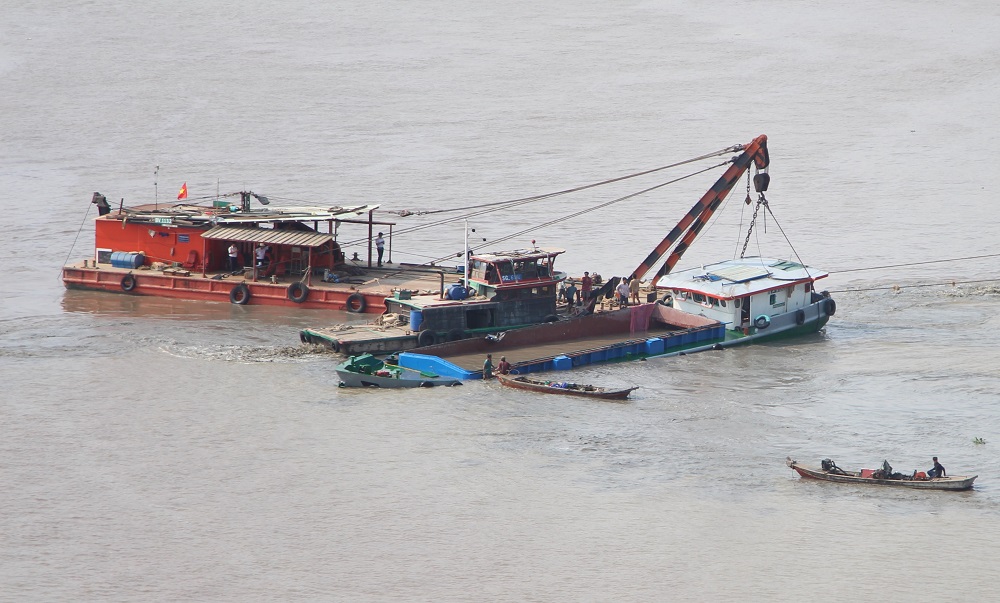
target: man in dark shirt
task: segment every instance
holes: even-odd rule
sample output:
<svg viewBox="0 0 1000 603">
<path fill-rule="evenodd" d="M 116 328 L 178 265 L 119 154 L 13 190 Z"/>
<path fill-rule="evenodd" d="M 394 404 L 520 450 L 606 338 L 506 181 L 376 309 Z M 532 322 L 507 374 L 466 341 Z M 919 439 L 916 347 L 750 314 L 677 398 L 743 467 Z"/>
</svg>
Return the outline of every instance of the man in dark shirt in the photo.
<svg viewBox="0 0 1000 603">
<path fill-rule="evenodd" d="M 932 478 L 939 477 L 946 477 L 946 471 L 944 467 L 938 462 L 938 457 L 934 456 L 932 460 L 934 464 L 933 468 L 928 471 L 928 476 Z"/>
</svg>

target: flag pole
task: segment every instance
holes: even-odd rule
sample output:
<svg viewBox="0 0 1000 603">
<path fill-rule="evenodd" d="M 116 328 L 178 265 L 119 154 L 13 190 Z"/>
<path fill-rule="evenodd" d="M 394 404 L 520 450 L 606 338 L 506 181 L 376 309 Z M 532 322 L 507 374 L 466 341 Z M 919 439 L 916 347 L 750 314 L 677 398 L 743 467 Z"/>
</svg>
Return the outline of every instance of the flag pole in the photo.
<svg viewBox="0 0 1000 603">
<path fill-rule="evenodd" d="M 154 207 L 158 210 L 158 176 L 159 166 L 157 165 L 154 171 Z"/>
</svg>

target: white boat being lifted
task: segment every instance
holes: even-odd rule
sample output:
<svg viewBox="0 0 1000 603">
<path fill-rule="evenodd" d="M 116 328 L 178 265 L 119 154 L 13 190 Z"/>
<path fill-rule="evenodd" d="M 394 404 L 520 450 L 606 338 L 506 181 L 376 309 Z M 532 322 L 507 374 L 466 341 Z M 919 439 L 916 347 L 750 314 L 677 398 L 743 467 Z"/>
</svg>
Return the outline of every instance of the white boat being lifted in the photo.
<svg viewBox="0 0 1000 603">
<path fill-rule="evenodd" d="M 836 302 L 825 292 L 816 292 L 816 282 L 829 274 L 795 262 L 775 258 L 745 257 L 667 274 L 658 281 L 656 288 L 663 298 L 670 298 L 670 304 L 678 310 L 716 320 L 725 324 L 734 336 L 730 340 L 746 339 L 751 340 L 808 333 L 820 330 L 836 312 Z"/>
</svg>

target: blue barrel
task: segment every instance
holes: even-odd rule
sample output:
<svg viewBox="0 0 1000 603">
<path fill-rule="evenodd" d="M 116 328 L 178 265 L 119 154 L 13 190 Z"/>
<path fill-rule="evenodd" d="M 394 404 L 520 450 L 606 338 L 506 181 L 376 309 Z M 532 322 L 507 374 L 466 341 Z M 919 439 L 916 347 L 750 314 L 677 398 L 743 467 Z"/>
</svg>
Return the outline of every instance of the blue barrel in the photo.
<svg viewBox="0 0 1000 603">
<path fill-rule="evenodd" d="M 417 310 L 411 309 L 410 314 L 410 330 L 415 332 L 419 331 L 422 321 L 422 312 Z"/>
<path fill-rule="evenodd" d="M 447 299 L 456 300 L 460 300 L 464 299 L 467 295 L 467 291 L 465 287 L 461 284 L 456 283 L 451 285 L 448 289 L 446 293 Z"/>
<path fill-rule="evenodd" d="M 127 253 L 125 259 L 126 267 L 131 268 L 138 268 L 144 264 L 144 255 L 141 253 Z"/>
<path fill-rule="evenodd" d="M 110 260 L 111 260 L 111 266 L 115 268 L 121 268 L 125 267 L 123 257 L 125 255 L 124 252 L 112 252 Z"/>
</svg>

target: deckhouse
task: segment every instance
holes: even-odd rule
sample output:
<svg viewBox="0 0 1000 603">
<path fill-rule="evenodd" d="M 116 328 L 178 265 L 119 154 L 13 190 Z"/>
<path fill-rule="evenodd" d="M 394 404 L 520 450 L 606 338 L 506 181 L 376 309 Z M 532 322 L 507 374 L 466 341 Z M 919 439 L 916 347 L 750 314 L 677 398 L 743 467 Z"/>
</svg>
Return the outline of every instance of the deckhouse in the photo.
<svg viewBox="0 0 1000 603">
<path fill-rule="evenodd" d="M 828 273 L 794 262 L 774 258 L 746 257 L 671 273 L 661 278 L 656 287 L 662 298 L 668 295 L 672 298 L 671 306 L 679 310 L 717 320 L 726 324 L 731 330 L 767 329 L 775 316 L 793 313 L 798 325 L 804 325 L 807 309 L 826 297 L 815 291 L 815 281 L 828 277 Z M 822 323 L 833 313 L 828 307 Z M 813 324 L 811 331 L 823 326 Z M 829 298 L 826 305 L 833 303 Z"/>
</svg>

